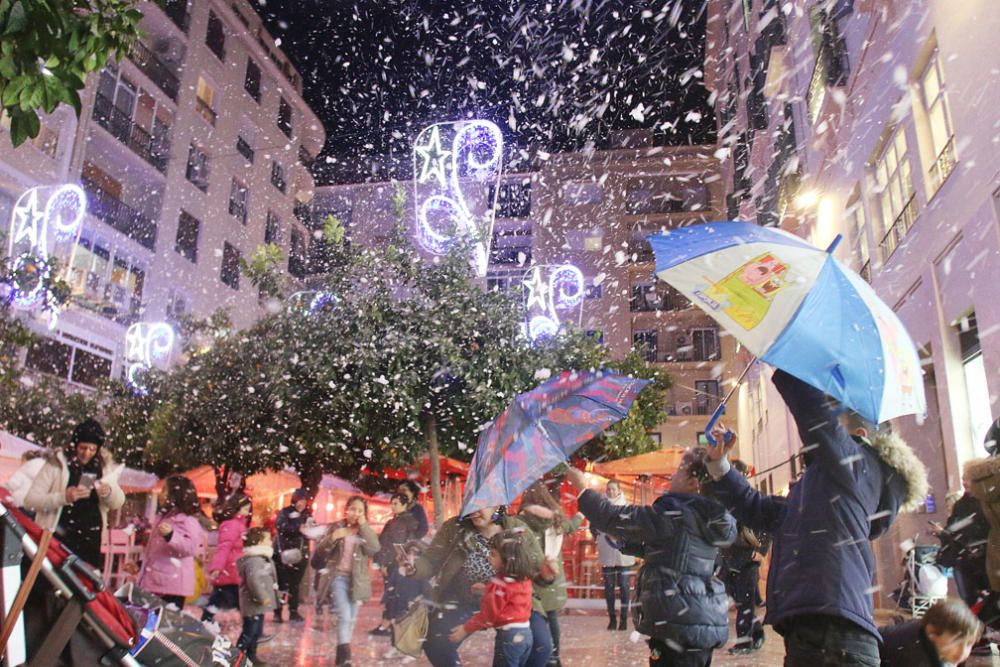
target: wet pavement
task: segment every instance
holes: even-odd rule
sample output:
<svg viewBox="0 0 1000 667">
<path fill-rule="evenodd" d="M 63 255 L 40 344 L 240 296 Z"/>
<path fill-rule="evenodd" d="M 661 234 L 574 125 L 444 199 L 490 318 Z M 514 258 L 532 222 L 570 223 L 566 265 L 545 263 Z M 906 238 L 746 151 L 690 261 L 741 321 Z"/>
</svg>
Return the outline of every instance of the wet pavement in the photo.
<svg viewBox="0 0 1000 667">
<path fill-rule="evenodd" d="M 599 611 L 570 609 L 561 618 L 562 638 L 562 662 L 565 667 L 643 666 L 648 664 L 648 650 L 644 640 L 637 633 L 606 630 L 607 617 Z M 275 624 L 268 614 L 265 635 L 274 635 L 273 639 L 259 647 L 259 657 L 271 665 L 286 667 L 323 667 L 335 665 L 336 625 L 335 617 L 327 616 L 316 620 L 311 609 L 306 609 L 306 623 L 289 623 Z M 423 658 L 415 659 L 397 654 L 393 656 L 388 638 L 371 636 L 367 632 L 377 624 L 381 609 L 374 603 L 368 603 L 361 610 L 352 645 L 354 667 L 376 667 L 405 664 L 415 667 L 428 667 L 430 663 Z M 769 629 L 764 649 L 751 655 L 730 656 L 724 648 L 715 652 L 713 666 L 753 667 L 778 666 L 782 665 L 783 647 L 782 640 Z M 461 650 L 464 667 L 490 667 L 492 661 L 493 631 L 475 633 L 464 643 Z M 223 632 L 235 640 L 239 633 L 238 617 L 231 612 L 219 618 Z M 1000 667 L 1000 657 L 976 657 L 965 664 L 971 667 Z"/>
</svg>

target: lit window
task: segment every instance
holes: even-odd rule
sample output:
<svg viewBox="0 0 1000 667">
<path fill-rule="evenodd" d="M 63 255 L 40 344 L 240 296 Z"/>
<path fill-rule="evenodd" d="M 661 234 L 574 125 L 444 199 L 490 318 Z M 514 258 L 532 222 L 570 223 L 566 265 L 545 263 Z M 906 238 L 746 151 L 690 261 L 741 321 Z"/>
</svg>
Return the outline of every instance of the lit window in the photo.
<svg viewBox="0 0 1000 667">
<path fill-rule="evenodd" d="M 214 110 L 214 89 L 204 78 L 199 77 L 196 89 L 196 97 L 195 106 L 200 115 L 208 122 L 214 126 L 216 121 L 217 114 Z"/>
<path fill-rule="evenodd" d="M 915 217 L 915 203 L 905 134 L 902 126 L 897 126 L 875 166 L 876 190 L 878 194 L 884 235 L 880 244 L 884 260 L 892 254 L 912 225 Z"/>
<path fill-rule="evenodd" d="M 224 248 L 220 279 L 223 283 L 235 290 L 239 290 L 240 272 L 240 263 L 241 253 L 232 245 L 226 242 Z"/>
<path fill-rule="evenodd" d="M 926 110 L 934 159 L 929 169 L 935 191 L 952 171 L 956 161 L 953 126 L 938 53 L 935 51 L 922 78 L 921 86 L 924 106 Z"/>
</svg>

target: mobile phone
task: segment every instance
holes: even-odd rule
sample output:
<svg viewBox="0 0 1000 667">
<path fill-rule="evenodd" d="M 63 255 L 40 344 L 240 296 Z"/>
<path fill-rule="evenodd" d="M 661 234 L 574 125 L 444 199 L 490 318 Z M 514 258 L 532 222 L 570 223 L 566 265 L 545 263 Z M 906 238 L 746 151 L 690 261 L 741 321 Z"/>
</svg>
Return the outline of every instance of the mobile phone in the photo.
<svg viewBox="0 0 1000 667">
<path fill-rule="evenodd" d="M 82 473 L 79 483 L 79 486 L 86 489 L 93 489 L 95 485 L 96 481 L 96 474 L 92 473 Z"/>
</svg>

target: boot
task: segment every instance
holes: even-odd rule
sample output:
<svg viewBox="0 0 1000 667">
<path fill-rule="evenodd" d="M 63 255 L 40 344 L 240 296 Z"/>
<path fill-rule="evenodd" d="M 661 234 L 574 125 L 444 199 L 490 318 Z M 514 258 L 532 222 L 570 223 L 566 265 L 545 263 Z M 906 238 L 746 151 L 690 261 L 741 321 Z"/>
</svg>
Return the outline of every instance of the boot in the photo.
<svg viewBox="0 0 1000 667">
<path fill-rule="evenodd" d="M 607 611 L 609 618 L 609 623 L 607 627 L 608 630 L 617 630 L 617 619 L 614 606 L 614 602 L 609 603 L 611 604 L 607 604 Z"/>
<path fill-rule="evenodd" d="M 337 666 L 352 667 L 350 649 L 350 644 L 341 644 L 336 646 L 336 654 L 335 663 Z"/>
<path fill-rule="evenodd" d="M 620 621 L 617 629 L 620 631 L 624 631 L 628 629 L 628 609 L 626 608 L 621 610 Z"/>
<path fill-rule="evenodd" d="M 273 617 L 275 623 L 283 623 L 282 614 L 282 608 L 277 606 L 274 610 Z"/>
</svg>

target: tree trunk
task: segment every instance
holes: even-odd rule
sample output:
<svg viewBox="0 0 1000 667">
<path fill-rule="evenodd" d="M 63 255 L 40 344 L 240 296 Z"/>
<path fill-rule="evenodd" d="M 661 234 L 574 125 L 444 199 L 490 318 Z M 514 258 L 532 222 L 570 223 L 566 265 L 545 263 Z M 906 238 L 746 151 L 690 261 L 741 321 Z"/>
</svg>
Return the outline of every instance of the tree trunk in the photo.
<svg viewBox="0 0 1000 667">
<path fill-rule="evenodd" d="M 430 484 L 432 497 L 434 505 L 434 523 L 436 528 L 440 528 L 444 519 L 444 512 L 440 474 L 440 455 L 438 444 L 435 415 L 428 411 L 423 414 L 423 430 L 428 449 L 428 453 L 430 465 Z"/>
<path fill-rule="evenodd" d="M 303 463 L 300 471 L 300 479 L 301 487 L 306 490 L 310 499 L 315 499 L 323 476 L 323 468 L 315 458 L 309 456 Z"/>
<path fill-rule="evenodd" d="M 213 466 L 213 470 L 215 475 L 215 486 L 217 497 L 217 502 L 221 502 L 226 497 L 228 478 L 231 468 L 230 464 L 224 464 L 221 466 Z"/>
</svg>

